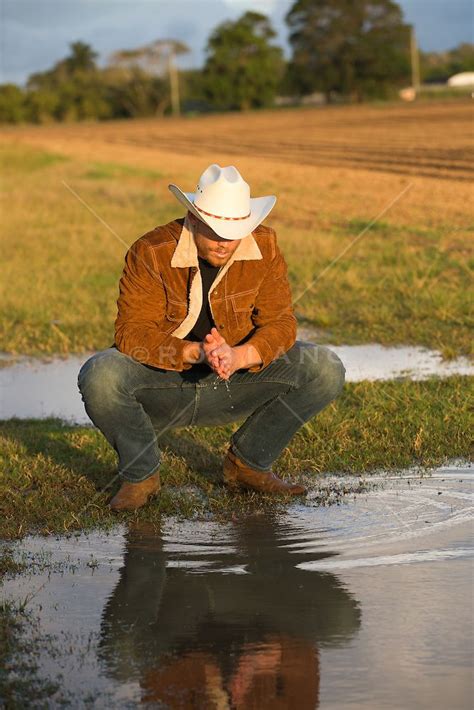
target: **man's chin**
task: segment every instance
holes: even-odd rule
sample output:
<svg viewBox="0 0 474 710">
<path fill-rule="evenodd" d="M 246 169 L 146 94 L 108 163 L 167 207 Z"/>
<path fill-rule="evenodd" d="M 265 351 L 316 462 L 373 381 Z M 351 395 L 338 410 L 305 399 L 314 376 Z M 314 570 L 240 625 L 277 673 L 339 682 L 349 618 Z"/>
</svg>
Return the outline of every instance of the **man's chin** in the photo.
<svg viewBox="0 0 474 710">
<path fill-rule="evenodd" d="M 213 265 L 216 266 L 220 266 L 224 264 L 230 259 L 230 255 L 224 255 L 220 256 L 216 254 L 212 254 L 207 257 L 207 261 Z"/>
</svg>

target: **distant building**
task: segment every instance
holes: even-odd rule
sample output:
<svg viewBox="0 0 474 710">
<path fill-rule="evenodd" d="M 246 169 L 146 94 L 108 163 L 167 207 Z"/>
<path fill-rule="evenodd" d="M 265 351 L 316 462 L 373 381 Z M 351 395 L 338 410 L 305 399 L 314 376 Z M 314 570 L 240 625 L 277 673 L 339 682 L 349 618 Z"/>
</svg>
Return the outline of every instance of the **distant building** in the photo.
<svg viewBox="0 0 474 710">
<path fill-rule="evenodd" d="M 474 86 L 474 72 L 462 72 L 452 76 L 448 79 L 447 84 L 452 87 L 463 87 Z"/>
</svg>

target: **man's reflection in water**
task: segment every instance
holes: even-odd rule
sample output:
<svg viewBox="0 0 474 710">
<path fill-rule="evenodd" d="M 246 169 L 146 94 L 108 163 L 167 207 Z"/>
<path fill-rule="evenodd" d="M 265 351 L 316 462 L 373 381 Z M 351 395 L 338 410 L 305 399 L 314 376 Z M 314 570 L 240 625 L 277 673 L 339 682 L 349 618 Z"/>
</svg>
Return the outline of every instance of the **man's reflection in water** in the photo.
<svg viewBox="0 0 474 710">
<path fill-rule="evenodd" d="M 218 531 L 214 539 L 199 547 L 199 541 L 165 538 L 148 524 L 135 524 L 129 528 L 124 562 L 119 581 L 104 610 L 101 628 L 100 656 L 108 672 L 119 682 L 138 680 L 143 691 L 142 702 L 171 708 L 236 709 L 254 710 L 287 709 L 308 710 L 319 706 L 319 647 L 346 644 L 360 625 L 359 605 L 333 575 L 296 569 L 298 563 L 332 555 L 297 552 L 288 547 L 299 530 L 260 516 Z M 248 574 L 234 573 L 243 567 Z M 302 530 L 297 541 L 305 538 Z"/>
</svg>

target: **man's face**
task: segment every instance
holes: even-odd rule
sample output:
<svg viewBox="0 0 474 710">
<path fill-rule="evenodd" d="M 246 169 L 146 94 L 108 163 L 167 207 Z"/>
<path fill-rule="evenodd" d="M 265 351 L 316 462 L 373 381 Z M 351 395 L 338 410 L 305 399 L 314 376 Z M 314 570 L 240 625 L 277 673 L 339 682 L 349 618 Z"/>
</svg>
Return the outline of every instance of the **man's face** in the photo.
<svg viewBox="0 0 474 710">
<path fill-rule="evenodd" d="M 195 242 L 197 249 L 198 255 L 214 266 L 222 266 L 229 260 L 237 248 L 241 240 L 231 240 L 225 239 L 216 234 L 210 227 L 200 220 L 192 213 L 188 211 L 188 216 L 193 225 Z"/>
</svg>

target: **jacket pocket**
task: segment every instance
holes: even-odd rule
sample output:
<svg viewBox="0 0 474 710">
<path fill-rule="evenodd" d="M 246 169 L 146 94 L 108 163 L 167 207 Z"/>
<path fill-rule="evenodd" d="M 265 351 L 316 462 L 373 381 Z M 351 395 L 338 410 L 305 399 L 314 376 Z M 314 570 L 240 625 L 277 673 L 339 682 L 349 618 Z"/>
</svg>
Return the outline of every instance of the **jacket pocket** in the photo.
<svg viewBox="0 0 474 710">
<path fill-rule="evenodd" d="M 251 310 L 254 306 L 255 296 L 258 289 L 249 289 L 251 290 L 243 291 L 230 296 L 234 312 L 240 312 L 246 311 L 250 308 Z"/>
<path fill-rule="evenodd" d="M 170 321 L 178 323 L 183 321 L 187 315 L 188 309 L 188 305 L 186 301 L 173 301 L 169 300 L 167 303 L 166 314 L 166 319 Z"/>
<path fill-rule="evenodd" d="M 237 327 L 242 328 L 248 325 L 251 325 L 251 315 L 255 305 L 255 298 L 257 293 L 257 289 L 251 289 L 230 296 L 234 318 Z"/>
</svg>

